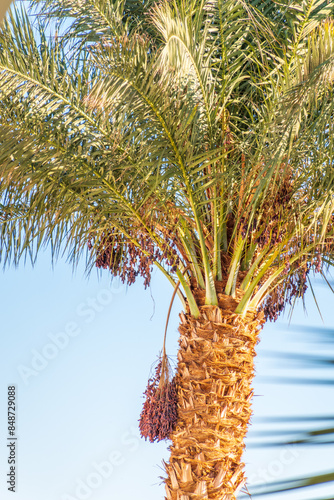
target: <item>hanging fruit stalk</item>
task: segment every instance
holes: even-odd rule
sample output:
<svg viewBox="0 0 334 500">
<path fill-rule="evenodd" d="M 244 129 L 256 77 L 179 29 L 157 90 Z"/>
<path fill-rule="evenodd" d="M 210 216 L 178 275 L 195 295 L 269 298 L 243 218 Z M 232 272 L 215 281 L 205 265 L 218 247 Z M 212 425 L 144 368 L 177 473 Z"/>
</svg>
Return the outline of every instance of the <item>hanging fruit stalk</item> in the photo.
<svg viewBox="0 0 334 500">
<path fill-rule="evenodd" d="M 155 370 L 155 375 L 149 379 L 147 387 L 144 393 L 145 400 L 139 422 L 140 435 L 151 442 L 163 440 L 168 438 L 174 429 L 178 418 L 177 405 L 177 390 L 176 377 L 173 377 L 172 370 L 166 351 L 166 337 L 171 308 L 180 283 L 179 281 L 174 290 L 168 312 L 165 329 L 162 354 L 159 356 L 159 360 Z"/>
</svg>

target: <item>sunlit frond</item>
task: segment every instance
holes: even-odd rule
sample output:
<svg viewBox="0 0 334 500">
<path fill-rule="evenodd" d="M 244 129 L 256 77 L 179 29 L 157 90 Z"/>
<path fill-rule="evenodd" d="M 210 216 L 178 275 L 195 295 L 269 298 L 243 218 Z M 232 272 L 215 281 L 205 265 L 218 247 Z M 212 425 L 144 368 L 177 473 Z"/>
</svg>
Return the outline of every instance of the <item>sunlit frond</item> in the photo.
<svg viewBox="0 0 334 500">
<path fill-rule="evenodd" d="M 173 284 L 180 278 L 188 300 L 193 300 L 191 289 L 193 283 L 205 288 L 207 304 L 217 304 L 215 280 L 223 281 L 226 293 L 234 295 L 237 287 L 244 293 L 236 311 L 245 315 L 248 308 L 264 307 L 267 312 L 278 296 L 282 302 L 291 300 L 289 288 L 302 295 L 302 283 L 311 266 L 319 268 L 319 255 L 331 262 L 333 234 L 332 103 L 334 30 L 329 16 L 334 12 L 332 3 L 308 0 L 297 4 L 289 2 L 227 0 L 152 2 L 108 1 L 50 0 L 32 3 L 41 16 L 33 29 L 26 13 L 14 10 L 0 34 L 1 190 L 3 216 L 2 233 L 3 261 L 18 260 L 27 252 L 34 256 L 43 243 L 51 242 L 56 252 L 64 245 L 72 258 L 92 245 L 88 255 L 93 263 L 95 254 L 122 250 L 124 257 L 116 261 L 124 267 L 126 253 L 134 245 L 150 262 L 160 266 Z"/>
</svg>

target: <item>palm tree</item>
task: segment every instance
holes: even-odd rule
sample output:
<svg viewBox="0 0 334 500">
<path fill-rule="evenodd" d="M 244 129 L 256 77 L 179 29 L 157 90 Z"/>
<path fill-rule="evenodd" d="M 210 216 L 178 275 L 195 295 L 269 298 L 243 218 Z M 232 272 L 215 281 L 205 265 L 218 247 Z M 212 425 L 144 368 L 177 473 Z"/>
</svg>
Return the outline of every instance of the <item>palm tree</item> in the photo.
<svg viewBox="0 0 334 500">
<path fill-rule="evenodd" d="M 34 29 L 25 11 L 13 10 L 0 32 L 0 100 L 1 256 L 4 264 L 30 256 L 34 261 L 42 245 L 51 245 L 54 257 L 65 251 L 75 265 L 84 253 L 89 268 L 97 264 L 130 285 L 140 275 L 148 287 L 153 266 L 157 266 L 178 293 L 184 308 L 181 318 L 176 384 L 178 400 L 177 422 L 171 433 L 170 459 L 166 466 L 166 495 L 168 500 L 213 499 L 233 500 L 245 483 L 242 460 L 243 444 L 251 413 L 253 362 L 258 334 L 266 320 L 275 320 L 281 311 L 305 293 L 310 269 L 320 272 L 333 261 L 333 119 L 334 23 L 331 19 L 334 2 L 318 0 L 287 1 L 229 0 L 164 0 L 160 2 L 128 0 L 34 0 L 40 9 Z"/>
</svg>

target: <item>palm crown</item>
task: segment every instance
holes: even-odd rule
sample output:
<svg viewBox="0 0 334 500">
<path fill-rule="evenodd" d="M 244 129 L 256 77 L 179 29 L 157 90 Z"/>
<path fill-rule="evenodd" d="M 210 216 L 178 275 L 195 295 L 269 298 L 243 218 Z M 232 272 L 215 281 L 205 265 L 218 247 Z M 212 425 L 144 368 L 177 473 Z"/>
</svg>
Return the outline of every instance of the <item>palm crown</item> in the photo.
<svg viewBox="0 0 334 500">
<path fill-rule="evenodd" d="M 242 317 L 261 308 L 266 319 L 276 319 L 283 307 L 305 293 L 309 269 L 320 272 L 333 261 L 333 115 L 334 23 L 331 19 L 334 2 L 307 0 L 296 3 L 286 1 L 200 0 L 143 1 L 127 0 L 48 0 L 41 2 L 31 2 L 41 9 L 34 29 L 24 11 L 13 11 L 0 30 L 0 176 L 1 258 L 5 264 L 30 254 L 33 261 L 42 245 L 50 243 L 54 256 L 65 250 L 75 264 L 85 251 L 88 265 L 106 268 L 130 285 L 141 274 L 147 287 L 153 264 L 170 280 L 193 319 L 201 316 L 201 303 L 217 307 L 220 294 L 236 297 L 234 312 Z M 46 34 L 53 19 L 59 24 L 50 39 Z"/>
<path fill-rule="evenodd" d="M 151 264 L 156 264 L 173 284 L 180 279 L 193 314 L 199 314 L 191 292 L 191 282 L 206 290 L 206 304 L 217 304 L 214 281 L 226 281 L 225 293 L 234 294 L 237 283 L 245 293 L 237 312 L 242 313 L 249 307 L 257 307 L 269 294 L 281 295 L 266 306 L 267 315 L 275 317 L 278 303 L 283 305 L 290 294 L 302 294 L 306 275 L 312 263 L 320 270 L 323 256 L 330 262 L 332 226 L 332 88 L 334 25 L 328 18 L 333 7 L 326 2 L 302 2 L 299 6 L 266 1 L 260 10 L 255 2 L 229 1 L 147 3 L 136 10 L 136 2 L 43 2 L 46 19 L 39 24 L 39 41 L 24 13 L 13 13 L 1 33 L 1 132 L 2 258 L 17 260 L 27 249 L 34 253 L 42 242 L 51 241 L 55 253 L 64 242 L 74 261 L 89 241 L 93 257 L 132 284 L 139 271 L 148 283 Z M 74 21 L 63 37 L 45 38 L 45 23 L 51 17 L 73 16 Z"/>
</svg>

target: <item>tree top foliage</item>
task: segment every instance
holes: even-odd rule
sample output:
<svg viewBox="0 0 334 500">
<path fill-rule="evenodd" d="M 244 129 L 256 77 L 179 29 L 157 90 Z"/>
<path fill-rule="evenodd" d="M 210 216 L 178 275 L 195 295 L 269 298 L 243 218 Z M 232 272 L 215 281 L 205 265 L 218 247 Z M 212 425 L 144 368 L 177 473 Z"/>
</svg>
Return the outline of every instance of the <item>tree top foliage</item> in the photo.
<svg viewBox="0 0 334 500">
<path fill-rule="evenodd" d="M 152 265 L 157 265 L 175 287 L 179 280 L 192 314 L 199 314 L 193 290 L 203 288 L 206 304 L 218 304 L 215 280 L 224 283 L 224 293 L 237 297 L 237 313 L 262 307 L 267 318 L 275 319 L 284 306 L 304 294 L 310 270 L 320 272 L 333 261 L 333 149 L 334 1 L 163 0 L 159 2 L 127 0 L 36 0 L 31 3 L 36 15 L 28 15 L 23 9 L 13 8 L 0 30 L 0 252 L 3 263 L 16 262 L 29 254 L 33 262 L 40 248 L 49 243 L 55 257 L 64 250 L 75 265 L 84 251 L 88 268 L 97 263 L 130 284 L 141 274 L 148 286 Z"/>
</svg>

